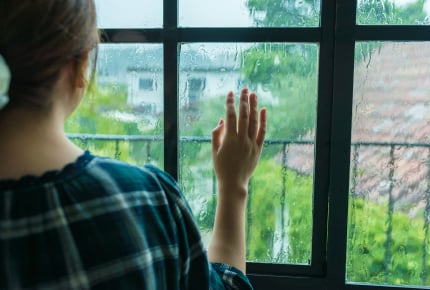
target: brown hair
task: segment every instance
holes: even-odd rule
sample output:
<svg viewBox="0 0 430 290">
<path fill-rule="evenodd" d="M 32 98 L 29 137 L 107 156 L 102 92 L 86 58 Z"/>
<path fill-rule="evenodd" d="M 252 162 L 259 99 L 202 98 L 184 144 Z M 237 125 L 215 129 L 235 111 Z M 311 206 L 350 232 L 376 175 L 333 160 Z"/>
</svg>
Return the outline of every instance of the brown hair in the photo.
<svg viewBox="0 0 430 290">
<path fill-rule="evenodd" d="M 85 57 L 88 52 L 97 46 L 99 39 L 96 26 L 96 12 L 93 0 L 2 0 L 0 6 L 0 54 L 4 57 L 10 68 L 12 77 L 9 91 L 10 103 L 30 105 L 43 109 L 49 109 L 51 103 L 50 94 L 59 76 L 61 70 L 69 61 L 74 61 L 76 66 L 76 78 L 82 77 L 84 71 Z M 94 75 L 96 52 L 92 64 L 91 81 Z"/>
</svg>

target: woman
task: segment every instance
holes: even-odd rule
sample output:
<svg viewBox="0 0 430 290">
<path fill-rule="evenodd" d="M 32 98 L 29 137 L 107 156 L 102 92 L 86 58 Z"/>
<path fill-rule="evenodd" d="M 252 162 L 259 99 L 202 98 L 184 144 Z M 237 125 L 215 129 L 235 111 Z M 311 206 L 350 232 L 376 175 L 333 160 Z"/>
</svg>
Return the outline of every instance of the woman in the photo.
<svg viewBox="0 0 430 290">
<path fill-rule="evenodd" d="M 244 217 L 249 179 L 257 164 L 264 142 L 266 123 L 266 110 L 257 111 L 257 97 L 246 89 L 241 92 L 238 117 L 234 107 L 234 95 L 230 91 L 226 100 L 226 119 L 220 121 L 212 133 L 212 151 L 219 192 L 213 236 L 207 254 L 191 212 L 178 186 L 169 175 L 150 165 L 138 167 L 114 160 L 93 155 L 70 142 L 64 131 L 64 122 L 77 107 L 87 86 L 86 74 L 91 52 L 98 44 L 94 0 L 5 0 L 0 3 L 0 269 L 0 289 L 247 289 L 252 288 L 245 275 L 245 242 Z"/>
</svg>

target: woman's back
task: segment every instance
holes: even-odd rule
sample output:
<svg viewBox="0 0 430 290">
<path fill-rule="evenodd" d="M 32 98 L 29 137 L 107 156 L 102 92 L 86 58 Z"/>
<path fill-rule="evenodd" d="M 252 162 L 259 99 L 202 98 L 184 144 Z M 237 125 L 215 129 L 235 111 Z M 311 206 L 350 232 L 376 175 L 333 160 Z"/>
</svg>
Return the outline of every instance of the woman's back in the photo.
<svg viewBox="0 0 430 290">
<path fill-rule="evenodd" d="M 155 167 L 147 166 L 140 168 L 107 158 L 94 157 L 87 151 L 74 163 L 67 166 L 60 172 L 50 172 L 40 177 L 27 176 L 17 181 L 0 181 L 0 208 L 2 213 L 0 217 L 0 250 L 2 257 L 0 271 L 0 289 L 208 289 L 209 285 L 222 285 L 219 275 L 209 273 L 209 264 L 199 233 L 187 204 L 172 178 Z M 246 279 L 237 272 L 236 284 L 246 284 Z M 223 275 L 221 265 L 214 264 L 215 268 Z"/>
</svg>

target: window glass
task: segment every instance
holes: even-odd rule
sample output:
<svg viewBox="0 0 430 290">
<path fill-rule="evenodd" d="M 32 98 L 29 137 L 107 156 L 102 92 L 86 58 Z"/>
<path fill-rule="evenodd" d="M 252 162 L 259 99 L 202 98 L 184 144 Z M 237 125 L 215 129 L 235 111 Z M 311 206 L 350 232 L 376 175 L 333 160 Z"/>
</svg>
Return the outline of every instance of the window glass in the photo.
<svg viewBox="0 0 430 290">
<path fill-rule="evenodd" d="M 139 0 L 95 0 L 98 17 L 98 28 L 161 28 L 163 23 L 163 1 Z"/>
<path fill-rule="evenodd" d="M 430 42 L 361 42 L 356 44 L 352 138 L 351 173 L 349 207 L 347 267 L 347 281 L 352 282 L 365 282 L 380 284 L 430 286 L 430 234 L 429 230 L 430 214 L 430 117 L 428 113 L 430 109 L 430 59 L 427 52 L 430 48 Z"/>
<path fill-rule="evenodd" d="M 179 0 L 179 26 L 188 27 L 247 27 L 251 26 L 266 27 L 300 27 L 319 26 L 320 18 L 320 0 L 221 0 L 215 1 L 207 0 Z"/>
<path fill-rule="evenodd" d="M 180 183 L 191 204 L 206 242 L 210 239 L 214 218 L 217 188 L 212 167 L 210 137 L 211 132 L 221 118 L 226 118 L 224 109 L 226 95 L 230 90 L 234 91 L 237 101 L 240 90 L 245 86 L 257 93 L 260 106 L 268 109 L 269 124 L 266 143 L 261 160 L 251 181 L 247 218 L 247 259 L 253 262 L 308 264 L 311 258 L 312 216 L 312 198 L 314 159 L 315 123 L 317 92 L 318 45 L 312 44 L 291 44 L 271 43 L 249 44 L 196 43 L 181 45 L 179 79 L 180 177 Z"/>
<path fill-rule="evenodd" d="M 95 82 L 91 90 L 84 97 L 78 109 L 66 123 L 66 130 L 74 141 L 98 154 L 114 157 L 136 164 L 152 163 L 162 168 L 163 164 L 163 104 L 163 71 L 162 62 L 163 56 L 162 45 L 156 44 L 100 44 L 99 49 Z"/>
<path fill-rule="evenodd" d="M 357 3 L 357 19 L 356 17 L 357 24 L 370 25 L 426 25 L 430 24 L 429 20 L 430 10 L 430 2 L 421 0 L 358 0 Z"/>
</svg>

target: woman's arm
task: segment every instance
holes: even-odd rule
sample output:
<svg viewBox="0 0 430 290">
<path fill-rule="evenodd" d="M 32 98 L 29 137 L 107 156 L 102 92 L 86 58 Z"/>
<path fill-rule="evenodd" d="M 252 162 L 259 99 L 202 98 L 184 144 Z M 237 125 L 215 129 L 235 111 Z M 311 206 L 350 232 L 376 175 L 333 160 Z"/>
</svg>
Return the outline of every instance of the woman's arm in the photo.
<svg viewBox="0 0 430 290">
<path fill-rule="evenodd" d="M 258 112 L 257 97 L 254 93 L 249 94 L 246 88 L 241 91 L 238 118 L 234 105 L 234 96 L 232 92 L 228 94 L 226 102 L 226 120 L 221 120 L 212 133 L 212 154 L 218 185 L 219 195 L 215 218 L 213 236 L 209 246 L 208 253 L 210 261 L 228 264 L 237 268 L 245 273 L 246 269 L 245 255 L 246 251 L 245 238 L 245 218 L 246 202 L 248 194 L 248 182 L 255 169 L 261 154 L 266 130 L 266 112 L 265 108 Z"/>
</svg>

